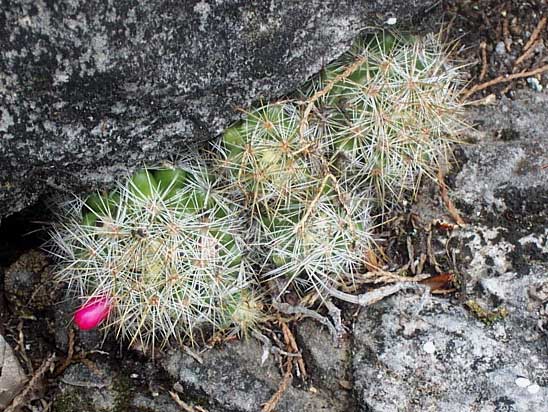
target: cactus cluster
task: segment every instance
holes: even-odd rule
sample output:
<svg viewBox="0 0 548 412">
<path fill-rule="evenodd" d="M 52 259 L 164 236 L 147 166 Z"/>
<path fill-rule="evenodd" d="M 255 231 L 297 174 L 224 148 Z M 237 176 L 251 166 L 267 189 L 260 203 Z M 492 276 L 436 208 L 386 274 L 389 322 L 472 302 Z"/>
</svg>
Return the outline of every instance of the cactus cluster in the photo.
<svg viewBox="0 0 548 412">
<path fill-rule="evenodd" d="M 434 35 L 419 38 L 412 36 L 403 36 L 385 32 L 360 39 L 342 61 L 329 65 L 318 79 L 309 86 L 311 91 L 320 90 L 333 81 L 331 89 L 316 104 L 322 107 L 322 117 L 328 121 L 331 132 L 325 133 L 323 139 L 330 143 L 331 155 L 330 162 L 340 176 L 365 190 L 369 190 L 376 203 L 385 213 L 398 206 L 406 195 L 414 196 L 423 176 L 435 178 L 437 170 L 447 168 L 451 159 L 451 145 L 457 141 L 456 137 L 466 126 L 461 120 L 462 106 L 458 98 L 463 82 L 461 68 L 451 64 L 446 46 Z"/>
<path fill-rule="evenodd" d="M 294 203 L 289 207 L 271 211 L 259 217 L 258 231 L 260 240 L 258 250 L 264 250 L 263 256 L 267 258 L 262 263 L 267 269 L 263 275 L 266 279 L 281 278 L 284 282 L 282 292 L 291 285 L 296 291 L 305 293 L 312 290 L 322 298 L 327 298 L 330 290 L 352 282 L 354 275 L 365 268 L 367 252 L 372 246 L 371 221 L 367 201 L 354 196 L 341 199 L 331 190 L 320 190 L 316 195 Z"/>
<path fill-rule="evenodd" d="M 424 37 L 404 36 L 385 32 L 360 39 L 342 59 L 327 66 L 318 78 L 311 81 L 304 89 L 305 96 L 322 95 L 315 101 L 310 122 L 320 134 L 319 139 L 330 149 L 329 163 L 335 174 L 355 186 L 372 193 L 372 197 L 385 214 L 400 203 L 404 196 L 410 194 L 414 197 L 422 176 L 434 178 L 438 169 L 447 167 L 451 159 L 450 145 L 456 141 L 456 137 L 466 126 L 461 119 L 462 105 L 457 98 L 463 83 L 460 67 L 451 64 L 447 48 L 434 34 Z"/>
<path fill-rule="evenodd" d="M 301 117 L 297 107 L 290 103 L 276 103 L 265 105 L 249 112 L 241 122 L 227 129 L 224 134 L 221 149 L 223 153 L 222 169 L 228 174 L 228 178 L 246 198 L 246 202 L 255 212 L 263 206 L 272 207 L 288 207 L 293 198 L 308 190 L 314 183 L 320 167 L 321 156 L 314 140 L 300 133 L 300 123 Z"/>
<path fill-rule="evenodd" d="M 111 307 L 106 326 L 119 336 L 150 346 L 167 343 L 169 339 L 193 340 L 195 331 L 199 328 L 225 329 L 232 325 L 239 330 L 255 321 L 247 319 L 258 314 L 241 315 L 252 293 L 249 276 L 251 272 L 242 258 L 244 246 L 241 239 L 242 222 L 233 206 L 217 188 L 217 182 L 203 166 L 185 170 L 140 170 L 109 193 L 91 195 L 86 200 L 77 198 L 62 205 L 62 220 L 55 227 L 52 250 L 60 259 L 59 280 L 66 283 L 84 302 L 84 307 L 100 298 Z"/>
<path fill-rule="evenodd" d="M 264 269 L 262 274 L 265 279 L 281 278 L 286 282 L 282 290 L 291 285 L 302 291 L 314 290 L 322 297 L 326 297 L 326 290 L 352 281 L 353 273 L 363 267 L 365 252 L 372 244 L 371 224 L 367 199 L 344 190 L 329 170 L 327 146 L 313 128 L 303 126 L 303 107 L 291 101 L 262 106 L 247 114 L 243 120 L 225 131 L 220 146 L 220 167 L 235 195 L 249 212 L 248 217 L 251 222 L 247 242 L 252 245 L 258 265 Z"/>
<path fill-rule="evenodd" d="M 250 109 L 240 121 L 226 130 L 217 144 L 212 167 L 165 170 L 142 170 L 110 192 L 66 203 L 52 239 L 60 261 L 59 277 L 89 305 L 89 312 L 109 316 L 105 325 L 121 336 L 148 344 L 165 343 L 172 337 L 192 340 L 196 330 L 232 328 L 232 333 L 243 333 L 257 326 L 262 317 L 262 299 L 256 279 L 281 279 L 286 287 L 304 293 L 313 291 L 323 299 L 353 280 L 366 268 L 374 246 L 376 219 L 371 216 L 373 209 L 385 221 L 405 196 L 414 195 L 422 176 L 434 177 L 437 169 L 446 167 L 450 160 L 450 146 L 465 126 L 460 119 L 462 107 L 457 98 L 461 82 L 459 67 L 451 65 L 446 47 L 433 35 L 422 39 L 383 32 L 361 38 L 343 58 L 327 66 L 318 77 L 307 83 L 294 97 Z M 87 325 L 87 312 L 77 318 Z"/>
</svg>

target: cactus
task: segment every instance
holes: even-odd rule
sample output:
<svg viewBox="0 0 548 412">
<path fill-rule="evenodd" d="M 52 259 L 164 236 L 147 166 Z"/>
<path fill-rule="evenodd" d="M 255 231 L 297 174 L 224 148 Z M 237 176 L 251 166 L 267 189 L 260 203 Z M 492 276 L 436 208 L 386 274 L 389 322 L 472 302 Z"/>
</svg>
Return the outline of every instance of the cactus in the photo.
<svg viewBox="0 0 548 412">
<path fill-rule="evenodd" d="M 431 35 L 421 39 L 414 37 L 382 32 L 359 40 L 342 59 L 328 66 L 318 79 L 312 81 L 303 90 L 308 97 L 322 91 L 328 91 L 315 101 L 316 108 L 310 122 L 320 134 L 320 139 L 330 146 L 330 163 L 334 174 L 364 190 L 372 192 L 378 204 L 384 211 L 388 211 L 399 204 L 405 195 L 415 195 L 423 176 L 434 178 L 438 169 L 447 167 L 451 159 L 450 145 L 458 140 L 458 135 L 466 126 L 460 118 L 463 106 L 457 98 L 463 80 L 458 67 L 451 64 L 447 49 L 436 36 Z"/>
<path fill-rule="evenodd" d="M 228 300 L 224 302 L 224 315 L 225 319 L 224 323 L 225 329 L 229 331 L 229 335 L 235 335 L 247 337 L 253 331 L 260 329 L 260 324 L 266 320 L 266 316 L 263 311 L 264 303 L 263 305 L 264 296 L 257 292 L 251 288 L 241 290 L 237 293 L 232 295 Z"/>
<path fill-rule="evenodd" d="M 224 330 L 231 334 L 246 335 L 264 320 L 262 295 L 253 281 L 253 270 L 259 268 L 264 279 L 279 279 L 302 294 L 312 290 L 322 298 L 343 296 L 339 289 L 352 281 L 368 264 L 366 258 L 374 247 L 374 222 L 369 212 L 374 206 L 383 220 L 407 197 L 416 195 L 422 176 L 434 178 L 438 169 L 446 168 L 451 160 L 451 147 L 467 124 L 460 120 L 463 105 L 456 99 L 463 81 L 458 66 L 450 62 L 448 48 L 434 35 L 422 39 L 384 32 L 362 37 L 349 51 L 304 86 L 299 97 L 250 109 L 240 122 L 228 128 L 215 148 L 213 171 L 202 166 L 183 169 L 142 169 L 110 192 L 94 194 L 63 203 L 61 221 L 53 231 L 54 253 L 61 259 L 58 278 L 82 299 L 83 306 L 74 320 L 85 329 L 103 321 L 107 330 L 114 330 L 117 335 L 149 345 L 165 344 L 172 338 L 193 341 L 197 329 Z"/>
<path fill-rule="evenodd" d="M 204 167 L 195 167 L 188 170 L 140 170 L 110 193 L 94 194 L 85 199 L 77 198 L 62 205 L 60 223 L 54 227 L 52 251 L 60 258 L 57 280 L 68 284 L 69 289 L 81 299 L 84 305 L 75 320 L 88 328 L 94 321 L 96 312 L 103 317 L 108 315 L 105 325 L 107 330 L 114 330 L 117 336 L 152 347 L 158 344 L 165 345 L 171 338 L 192 342 L 197 328 L 217 329 L 227 326 L 226 316 L 239 302 L 243 290 L 249 287 L 249 271 L 243 258 L 243 247 L 240 236 L 241 222 L 232 205 L 217 189 L 217 181 L 210 176 Z M 96 310 L 97 302 L 108 301 L 108 312 L 102 307 Z"/>
<path fill-rule="evenodd" d="M 315 141 L 310 140 L 308 135 L 300 133 L 300 115 L 296 106 L 288 103 L 276 103 L 260 107 L 248 113 L 242 121 L 226 130 L 220 146 L 224 154 L 222 165 L 232 183 L 246 199 L 246 203 L 255 211 L 262 206 L 269 207 L 287 206 L 291 202 L 292 196 L 314 184 L 318 167 L 319 152 Z"/>
<path fill-rule="evenodd" d="M 283 291 L 292 284 L 301 294 L 312 290 L 323 298 L 329 297 L 329 290 L 353 282 L 355 274 L 364 269 L 366 254 L 373 246 L 372 226 L 369 214 L 368 199 L 355 195 L 349 195 L 333 189 L 328 175 L 313 191 L 309 191 L 308 197 L 300 202 L 258 217 L 260 244 L 267 259 L 264 266 L 270 269 L 263 276 L 268 279 L 280 278 L 284 283 Z"/>
</svg>

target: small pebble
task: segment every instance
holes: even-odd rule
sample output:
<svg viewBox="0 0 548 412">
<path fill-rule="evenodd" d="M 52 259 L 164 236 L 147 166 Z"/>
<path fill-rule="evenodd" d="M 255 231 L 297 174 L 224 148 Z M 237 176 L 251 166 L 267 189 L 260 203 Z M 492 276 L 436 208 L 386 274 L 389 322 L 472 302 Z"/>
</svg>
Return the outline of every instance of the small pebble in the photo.
<svg viewBox="0 0 548 412">
<path fill-rule="evenodd" d="M 504 55 L 506 52 L 505 46 L 504 42 L 500 41 L 502 42 L 498 42 L 495 48 L 496 53 L 500 55 Z"/>
<path fill-rule="evenodd" d="M 397 18 L 393 17 L 391 17 L 386 20 L 385 24 L 390 25 L 395 25 L 397 22 Z"/>
<path fill-rule="evenodd" d="M 531 383 L 529 380 L 529 379 L 522 377 L 518 377 L 515 381 L 516 385 L 522 388 L 528 387 Z"/>
<path fill-rule="evenodd" d="M 430 354 L 433 354 L 435 351 L 435 345 L 431 342 L 427 342 L 423 345 L 423 349 L 426 353 Z"/>
<path fill-rule="evenodd" d="M 533 384 L 527 387 L 527 391 L 531 394 L 537 394 L 540 390 L 540 386 L 537 384 Z"/>
<path fill-rule="evenodd" d="M 130 378 L 135 379 L 136 379 L 140 376 L 138 374 L 134 373 L 133 372 L 130 376 Z"/>
<path fill-rule="evenodd" d="M 529 85 L 533 90 L 537 92 L 541 92 L 543 90 L 543 86 L 540 83 L 538 79 L 534 77 L 526 78 Z"/>
</svg>

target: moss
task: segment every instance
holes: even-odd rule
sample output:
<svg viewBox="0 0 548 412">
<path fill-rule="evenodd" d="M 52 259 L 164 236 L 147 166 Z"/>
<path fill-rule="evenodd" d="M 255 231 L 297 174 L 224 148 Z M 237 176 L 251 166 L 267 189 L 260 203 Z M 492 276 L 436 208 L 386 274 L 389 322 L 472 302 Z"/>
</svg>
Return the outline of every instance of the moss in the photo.
<svg viewBox="0 0 548 412">
<path fill-rule="evenodd" d="M 85 397 L 81 396 L 77 390 L 73 392 L 67 392 L 63 393 L 56 397 L 53 403 L 52 408 L 52 412 L 72 412 L 76 411 L 83 412 L 98 412 L 90 403 Z"/>
<path fill-rule="evenodd" d="M 486 309 L 480 305 L 477 301 L 473 300 L 469 300 L 464 304 L 467 308 L 473 315 L 477 319 L 481 321 L 487 325 L 491 325 L 495 322 L 502 320 L 508 315 L 508 310 L 503 307 L 499 307 L 493 310 Z"/>
<path fill-rule="evenodd" d="M 129 377 L 123 375 L 119 375 L 115 380 L 114 387 L 116 392 L 115 396 L 114 407 L 114 411 L 121 412 L 132 412 L 133 410 L 131 403 L 132 403 L 133 395 L 131 388 L 131 383 Z"/>
<path fill-rule="evenodd" d="M 150 412 L 157 411 L 157 409 L 143 408 L 134 408 L 133 403 L 135 389 L 129 377 L 125 375 L 120 375 L 115 378 L 110 391 L 114 398 L 113 406 L 106 409 L 97 407 L 89 396 L 89 392 L 80 388 L 60 393 L 56 398 L 52 406 L 52 412 L 72 412 L 76 411 L 81 412 Z"/>
</svg>

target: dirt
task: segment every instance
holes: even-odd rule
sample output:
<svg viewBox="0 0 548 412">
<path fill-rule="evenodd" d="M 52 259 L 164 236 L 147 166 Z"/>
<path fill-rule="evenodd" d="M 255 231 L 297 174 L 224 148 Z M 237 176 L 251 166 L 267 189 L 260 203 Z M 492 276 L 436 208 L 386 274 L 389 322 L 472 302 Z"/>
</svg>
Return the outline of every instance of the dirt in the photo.
<svg viewBox="0 0 548 412">
<path fill-rule="evenodd" d="M 544 29 L 530 48 L 535 49 L 521 62 L 517 62 L 543 16 L 548 16 L 546 1 L 463 0 L 450 2 L 441 6 L 444 24 L 450 39 L 459 39 L 457 54 L 458 59 L 468 64 L 469 81 L 468 90 L 475 86 L 506 75 L 525 72 L 539 68 L 548 63 L 548 29 Z M 2 292 L 0 296 L 0 331 L 18 354 L 22 364 L 30 376 L 51 353 L 58 353 L 58 366 L 63 363 L 63 359 L 83 352 L 77 337 L 74 345 L 75 353 L 69 354 L 58 350 L 54 333 L 54 320 L 55 307 L 42 308 L 31 315 L 22 317 L 6 303 Z M 523 246 L 516 241 L 533 226 L 546 227 L 546 217 L 543 210 L 548 201 L 545 196 L 534 191 L 520 192 L 515 190 L 499 194 L 510 207 L 501 215 L 483 216 L 482 220 L 491 220 L 508 231 L 507 240 L 514 232 L 516 250 L 512 252 L 513 264 L 521 271 L 528 270 L 524 260 L 547 260 L 548 256 L 530 244 Z M 37 207 L 4 220 L 0 229 L 0 288 L 4 289 L 4 270 L 23 253 L 40 245 L 44 239 L 41 233 L 26 234 L 40 226 L 29 222 L 48 218 L 42 215 L 43 207 Z M 44 411 L 51 403 L 58 384 L 59 374 L 47 372 L 45 384 L 36 395 L 27 400 L 27 407 L 22 410 Z M 512 98 L 517 89 L 533 87 L 525 77 L 511 82 L 501 82 L 471 95 L 472 100 L 504 96 Z M 407 260 L 407 234 L 415 230 L 408 216 L 402 220 L 404 229 L 387 248 L 400 266 Z M 135 352 L 120 350 L 117 355 L 117 367 L 139 370 L 135 365 L 143 360 Z M 424 251 L 427 233 L 421 231 L 412 239 L 415 250 Z M 533 76 L 543 85 L 548 84 L 548 71 Z M 441 261 L 441 271 L 451 270 L 451 263 L 448 257 Z M 515 134 L 502 131 L 501 136 L 503 140 L 520 139 Z M 434 228 L 437 237 L 450 237 L 444 230 Z M 138 384 L 145 387 L 149 381 L 145 376 Z M 90 354 L 88 359 L 98 359 L 102 356 Z M 457 204 L 466 215 L 466 205 Z M 453 183 L 451 175 L 446 180 L 449 185 Z M 436 196 L 435 189 L 427 195 Z"/>
<path fill-rule="evenodd" d="M 521 61 L 517 61 L 524 53 L 529 40 L 542 19 L 546 14 L 547 2 L 543 0 L 524 1 L 520 0 L 507 1 L 495 0 L 465 0 L 453 2 L 445 6 L 445 19 L 449 28 L 448 39 L 459 39 L 460 46 L 457 55 L 460 60 L 469 64 L 470 80 L 469 89 L 476 85 L 507 75 L 525 72 L 539 68 L 548 63 L 548 31 L 545 26 L 536 40 L 528 49 L 532 49 L 529 56 Z M 498 97 L 505 95 L 511 97 L 516 89 L 530 87 L 527 80 L 529 76 L 512 82 L 503 82 L 471 95 L 471 99 L 479 99 L 493 94 Z M 535 76 L 543 86 L 548 82 L 548 70 Z"/>
</svg>

